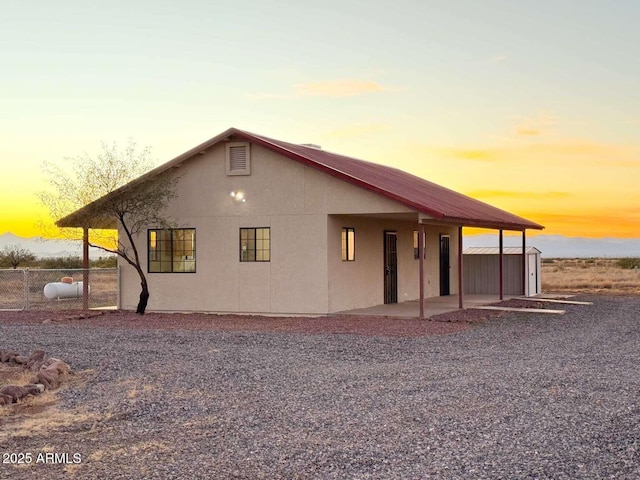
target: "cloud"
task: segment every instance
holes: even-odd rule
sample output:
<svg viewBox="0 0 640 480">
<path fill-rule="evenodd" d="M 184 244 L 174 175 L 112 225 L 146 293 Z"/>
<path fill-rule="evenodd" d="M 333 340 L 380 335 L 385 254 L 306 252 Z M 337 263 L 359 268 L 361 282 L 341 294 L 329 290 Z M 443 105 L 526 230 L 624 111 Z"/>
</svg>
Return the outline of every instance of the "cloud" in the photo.
<svg viewBox="0 0 640 480">
<path fill-rule="evenodd" d="M 503 54 L 498 54 L 500 55 L 496 55 L 493 57 L 493 61 L 497 63 L 501 63 L 507 60 L 507 56 Z"/>
<path fill-rule="evenodd" d="M 348 79 L 332 80 L 313 82 L 300 83 L 292 85 L 289 92 L 281 93 L 271 93 L 267 92 L 249 93 L 245 94 L 245 98 L 253 100 L 312 97 L 349 97 L 374 93 L 378 93 L 392 91 L 392 88 L 384 86 L 377 82 L 368 80 Z"/>
<path fill-rule="evenodd" d="M 637 232 L 640 228 L 640 214 L 616 211 L 600 212 L 574 210 L 573 212 L 560 213 L 548 211 L 517 212 L 522 216 L 545 226 L 545 230 L 549 232 L 561 233 L 565 235 L 572 235 L 592 237 L 597 236 L 626 237 L 637 237 Z"/>
<path fill-rule="evenodd" d="M 298 96 L 312 96 L 335 97 L 344 97 L 388 91 L 389 89 L 376 82 L 372 81 L 349 79 L 343 80 L 335 80 L 316 82 L 302 83 L 294 85 L 294 94 Z"/>
<path fill-rule="evenodd" d="M 457 160 L 480 162 L 488 163 L 493 162 L 505 163 L 531 161 L 541 164 L 556 166 L 560 160 L 563 163 L 579 161 L 582 166 L 588 165 L 614 167 L 640 167 L 640 148 L 636 146 L 599 143 L 587 140 L 573 139 L 566 139 L 557 141 L 545 142 L 512 143 L 511 145 L 496 145 L 479 148 L 439 147 L 422 146 L 418 148 L 431 156 L 442 157 Z"/>
<path fill-rule="evenodd" d="M 528 137 L 535 136 L 540 136 L 549 133 L 559 120 L 555 117 L 543 112 L 533 116 L 515 117 L 515 125 L 512 129 L 516 136 L 524 136 Z"/>
<path fill-rule="evenodd" d="M 357 137 L 380 133 L 390 129 L 391 127 L 387 125 L 377 124 L 360 124 L 356 125 L 346 126 L 329 131 L 324 135 L 329 138 L 336 138 L 341 139 Z"/>
<path fill-rule="evenodd" d="M 539 192 L 527 191 L 503 190 L 476 190 L 467 192 L 467 195 L 476 198 L 510 198 L 529 199 L 533 198 L 556 199 L 568 198 L 572 195 L 568 192 L 562 191 L 543 191 Z"/>
<path fill-rule="evenodd" d="M 287 96 L 286 94 L 268 93 L 247 93 L 246 95 L 245 93 L 245 98 L 252 100 L 277 99 L 282 98 L 286 98 Z"/>
</svg>

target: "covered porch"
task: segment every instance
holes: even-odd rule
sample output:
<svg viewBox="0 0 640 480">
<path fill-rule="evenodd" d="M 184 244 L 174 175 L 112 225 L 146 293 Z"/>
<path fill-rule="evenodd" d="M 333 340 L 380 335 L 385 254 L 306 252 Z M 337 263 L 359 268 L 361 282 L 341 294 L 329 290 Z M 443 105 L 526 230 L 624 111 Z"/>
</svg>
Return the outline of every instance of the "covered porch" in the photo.
<svg viewBox="0 0 640 480">
<path fill-rule="evenodd" d="M 405 317 L 408 318 L 429 318 L 440 314 L 458 310 L 461 308 L 459 304 L 460 300 L 457 294 L 428 298 L 423 300 L 422 317 L 421 317 L 420 300 L 407 301 L 399 303 L 391 303 L 356 309 L 337 312 L 337 314 L 346 315 L 371 316 Z M 503 296 L 502 300 L 499 295 L 464 295 L 464 308 L 472 308 L 476 306 L 482 306 L 514 298 L 518 298 L 518 296 Z"/>
</svg>

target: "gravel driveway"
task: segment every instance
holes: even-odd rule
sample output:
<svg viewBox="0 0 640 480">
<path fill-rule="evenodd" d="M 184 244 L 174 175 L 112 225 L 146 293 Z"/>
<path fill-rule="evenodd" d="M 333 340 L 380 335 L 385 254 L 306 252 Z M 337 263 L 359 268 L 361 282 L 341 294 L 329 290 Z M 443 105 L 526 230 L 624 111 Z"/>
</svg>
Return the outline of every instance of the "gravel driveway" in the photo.
<svg viewBox="0 0 640 480">
<path fill-rule="evenodd" d="M 47 324 L 26 321 L 20 314 L 0 314 L 0 346 L 26 353 L 41 347 L 51 355 L 64 359 L 87 380 L 60 391 L 58 403 L 40 416 L 70 414 L 66 425 L 37 430 L 29 437 L 10 436 L 0 430 L 0 453 L 69 453 L 69 461 L 16 466 L 0 463 L 0 478 L 116 478 L 417 479 L 505 479 L 538 478 L 567 479 L 640 479 L 640 297 L 584 296 L 593 306 L 568 306 L 566 315 L 512 313 L 471 325 L 423 323 L 434 326 L 436 335 L 408 336 L 386 332 L 335 333 L 337 329 L 302 331 L 291 328 L 252 328 L 249 319 L 238 329 L 199 326 L 155 325 L 151 314 L 146 328 L 139 322 L 129 325 L 117 316 L 110 327 L 108 317 Z M 72 463 L 76 452 L 82 462 Z"/>
</svg>

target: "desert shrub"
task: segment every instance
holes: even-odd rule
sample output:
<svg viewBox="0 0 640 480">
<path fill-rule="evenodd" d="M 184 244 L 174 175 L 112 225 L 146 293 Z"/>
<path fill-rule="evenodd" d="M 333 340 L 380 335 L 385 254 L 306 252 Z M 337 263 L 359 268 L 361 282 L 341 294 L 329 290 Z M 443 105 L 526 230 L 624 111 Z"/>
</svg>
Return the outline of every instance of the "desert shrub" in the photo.
<svg viewBox="0 0 640 480">
<path fill-rule="evenodd" d="M 39 268 L 48 269 L 73 269 L 82 268 L 82 261 L 81 257 L 77 256 L 70 256 L 66 257 L 57 257 L 45 258 L 41 259 L 38 263 Z"/>
<path fill-rule="evenodd" d="M 616 260 L 616 266 L 623 269 L 632 269 L 638 267 L 640 268 L 640 258 L 623 258 Z"/>
<path fill-rule="evenodd" d="M 115 268 L 117 265 L 117 257 L 112 255 L 113 256 L 100 257 L 96 260 L 91 260 L 90 265 L 93 268 Z"/>
</svg>

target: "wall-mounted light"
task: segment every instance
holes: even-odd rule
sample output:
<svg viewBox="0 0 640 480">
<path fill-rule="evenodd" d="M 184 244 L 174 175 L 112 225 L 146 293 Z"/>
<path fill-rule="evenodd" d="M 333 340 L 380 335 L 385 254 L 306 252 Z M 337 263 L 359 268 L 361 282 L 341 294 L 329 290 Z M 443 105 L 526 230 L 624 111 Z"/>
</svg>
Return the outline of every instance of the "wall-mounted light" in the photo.
<svg viewBox="0 0 640 480">
<path fill-rule="evenodd" d="M 230 194 L 233 199 L 239 202 L 246 203 L 246 198 L 243 192 L 239 191 L 232 191 Z"/>
</svg>

